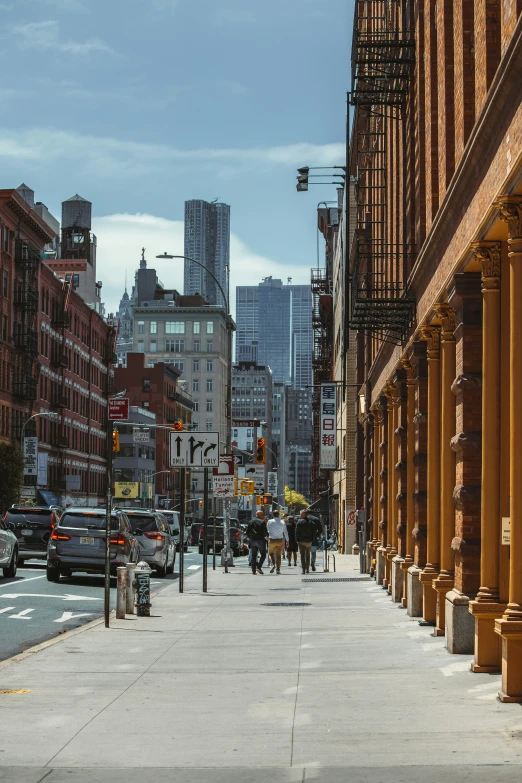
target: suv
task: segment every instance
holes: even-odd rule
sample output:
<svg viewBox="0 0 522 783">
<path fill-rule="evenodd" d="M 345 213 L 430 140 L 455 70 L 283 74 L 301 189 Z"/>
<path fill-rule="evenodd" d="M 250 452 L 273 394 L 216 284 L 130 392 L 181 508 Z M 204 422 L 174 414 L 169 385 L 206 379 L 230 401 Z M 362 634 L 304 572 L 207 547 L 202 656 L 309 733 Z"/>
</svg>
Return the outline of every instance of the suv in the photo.
<svg viewBox="0 0 522 783">
<path fill-rule="evenodd" d="M 180 530 L 180 523 L 179 512 L 172 510 L 156 510 L 155 513 L 162 514 L 167 521 L 171 534 L 174 538 L 176 545 L 176 551 L 180 551 L 180 540 L 179 536 Z M 188 552 L 188 540 L 190 532 L 190 528 L 185 522 L 184 537 L 184 551 Z"/>
<path fill-rule="evenodd" d="M 140 558 L 146 562 L 155 569 L 158 576 L 162 578 L 173 573 L 176 555 L 176 549 L 175 540 L 171 533 L 167 520 L 162 512 L 133 509 L 126 509 L 126 513 L 129 519 L 132 530 L 139 544 Z"/>
<path fill-rule="evenodd" d="M 33 558 L 46 559 L 47 547 L 52 531 L 58 522 L 59 517 L 55 510 L 48 507 L 18 505 L 14 505 L 9 508 L 4 517 L 5 528 L 12 531 L 18 540 L 18 548 L 19 554 L 18 565 L 22 566 L 24 560 Z"/>
<path fill-rule="evenodd" d="M 52 531 L 47 548 L 47 581 L 58 582 L 61 576 L 69 577 L 74 571 L 103 574 L 105 569 L 106 529 L 106 514 L 103 508 L 69 507 L 63 514 L 59 522 Z M 127 515 L 115 509 L 111 515 L 110 562 L 111 574 L 115 576 L 117 567 L 133 562 L 138 563 L 139 545 L 134 535 Z"/>
<path fill-rule="evenodd" d="M 18 543 L 15 534 L 10 530 L 6 529 L 4 522 L 0 520 L 0 567 L 3 572 L 3 576 L 7 578 L 13 578 L 16 576 L 18 561 Z"/>
<path fill-rule="evenodd" d="M 237 519 L 230 516 L 229 537 L 230 547 L 233 553 L 233 556 L 238 557 L 246 553 L 248 549 L 246 536 Z M 214 529 L 215 534 L 216 554 L 222 551 L 224 540 L 224 520 L 222 516 L 214 517 L 208 517 L 207 552 L 212 550 L 214 542 Z M 203 554 L 204 532 L 204 526 L 201 522 L 199 532 L 198 548 L 199 554 Z"/>
</svg>

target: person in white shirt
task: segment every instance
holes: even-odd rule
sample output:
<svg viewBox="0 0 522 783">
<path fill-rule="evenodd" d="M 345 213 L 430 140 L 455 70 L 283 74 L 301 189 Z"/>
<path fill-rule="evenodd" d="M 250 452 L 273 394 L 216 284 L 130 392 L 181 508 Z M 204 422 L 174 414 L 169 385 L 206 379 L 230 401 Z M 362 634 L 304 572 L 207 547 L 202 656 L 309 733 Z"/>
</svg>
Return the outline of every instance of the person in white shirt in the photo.
<svg viewBox="0 0 522 783">
<path fill-rule="evenodd" d="M 285 522 L 279 517 L 279 511 L 273 511 L 273 516 L 267 523 L 269 539 L 269 558 L 272 564 L 270 571 L 272 574 L 276 569 L 278 574 L 280 574 L 283 547 L 289 540 L 288 533 Z"/>
</svg>

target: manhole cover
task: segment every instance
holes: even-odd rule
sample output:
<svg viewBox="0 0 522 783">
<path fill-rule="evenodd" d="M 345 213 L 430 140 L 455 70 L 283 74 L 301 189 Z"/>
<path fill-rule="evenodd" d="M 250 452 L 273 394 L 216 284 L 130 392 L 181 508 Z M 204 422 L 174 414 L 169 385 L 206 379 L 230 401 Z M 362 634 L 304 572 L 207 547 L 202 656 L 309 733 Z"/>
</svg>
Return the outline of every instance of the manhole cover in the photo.
<svg viewBox="0 0 522 783">
<path fill-rule="evenodd" d="M 373 581 L 372 577 L 359 577 L 361 578 L 353 577 L 346 578 L 308 578 L 302 579 L 302 582 L 310 583 L 311 582 L 362 582 Z"/>
<path fill-rule="evenodd" d="M 265 603 L 261 604 L 262 606 L 277 607 L 296 607 L 311 606 L 311 603 L 293 602 L 278 602 L 276 603 Z"/>
</svg>

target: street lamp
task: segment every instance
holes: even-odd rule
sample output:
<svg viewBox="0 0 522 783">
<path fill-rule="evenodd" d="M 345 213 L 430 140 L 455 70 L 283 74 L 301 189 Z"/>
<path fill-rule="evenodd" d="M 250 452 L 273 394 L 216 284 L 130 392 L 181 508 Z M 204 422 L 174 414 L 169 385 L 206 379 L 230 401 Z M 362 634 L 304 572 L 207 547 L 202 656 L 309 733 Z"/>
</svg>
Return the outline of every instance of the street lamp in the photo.
<svg viewBox="0 0 522 783">
<path fill-rule="evenodd" d="M 191 257 L 185 255 L 169 254 L 165 253 L 155 257 L 158 259 L 170 260 L 175 259 L 183 259 L 195 264 L 204 269 L 206 273 L 210 275 L 215 282 L 223 298 L 226 312 L 226 325 L 228 340 L 227 352 L 228 356 L 227 388 L 226 401 L 226 419 L 227 423 L 226 432 L 226 452 L 231 453 L 232 427 L 232 336 L 234 330 L 232 318 L 230 311 L 230 303 L 229 299 L 216 275 L 201 262 Z M 228 561 L 230 549 L 229 531 L 230 507 L 230 502 L 228 499 L 225 503 L 226 512 L 225 517 L 224 541 L 223 546 L 224 553 L 225 573 L 228 573 Z M 205 487 L 207 484 L 207 479 L 205 475 Z M 204 539 L 206 543 L 206 532 Z"/>
<path fill-rule="evenodd" d="M 152 480 L 154 477 L 160 474 L 170 473 L 172 471 L 170 470 L 160 470 L 162 471 L 158 471 L 154 472 L 150 475 L 151 483 L 153 483 Z M 149 507 L 153 508 L 154 506 L 153 500 L 154 498 L 154 491 L 153 493 L 153 497 L 151 500 L 151 506 Z"/>
<path fill-rule="evenodd" d="M 31 416 L 23 423 L 21 431 L 20 441 L 23 446 L 23 440 L 24 438 L 26 425 L 33 419 L 37 417 L 45 417 L 47 416 L 51 418 L 59 418 L 59 414 L 55 412 L 49 411 L 43 411 L 45 412 L 36 413 Z"/>
</svg>

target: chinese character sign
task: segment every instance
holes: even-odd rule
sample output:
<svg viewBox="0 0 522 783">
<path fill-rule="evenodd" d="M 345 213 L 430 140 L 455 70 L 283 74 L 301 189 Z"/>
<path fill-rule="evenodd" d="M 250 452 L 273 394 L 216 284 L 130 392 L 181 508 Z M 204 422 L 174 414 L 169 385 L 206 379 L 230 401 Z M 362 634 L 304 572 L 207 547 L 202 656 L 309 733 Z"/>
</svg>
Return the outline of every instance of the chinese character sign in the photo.
<svg viewBox="0 0 522 783">
<path fill-rule="evenodd" d="M 332 383 L 321 383 L 320 408 L 320 468 L 329 470 L 337 468 L 336 416 L 336 386 Z"/>
</svg>

